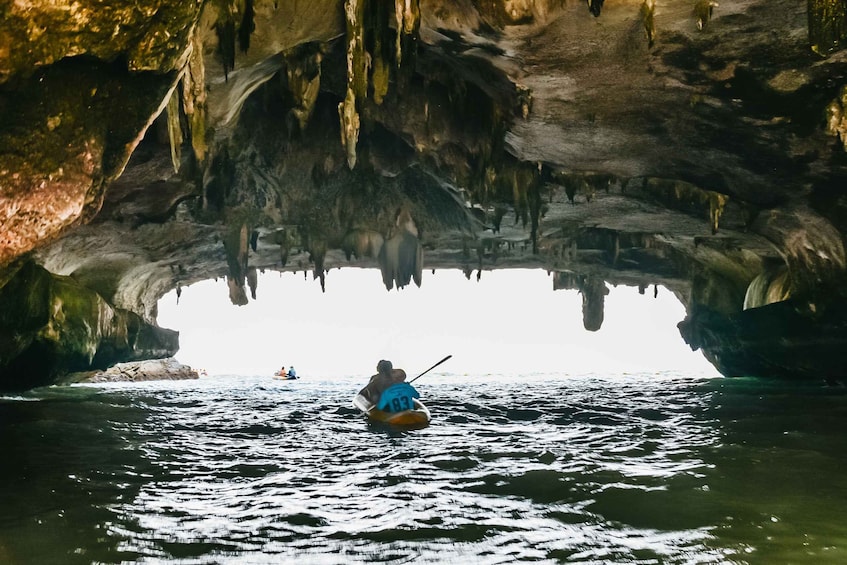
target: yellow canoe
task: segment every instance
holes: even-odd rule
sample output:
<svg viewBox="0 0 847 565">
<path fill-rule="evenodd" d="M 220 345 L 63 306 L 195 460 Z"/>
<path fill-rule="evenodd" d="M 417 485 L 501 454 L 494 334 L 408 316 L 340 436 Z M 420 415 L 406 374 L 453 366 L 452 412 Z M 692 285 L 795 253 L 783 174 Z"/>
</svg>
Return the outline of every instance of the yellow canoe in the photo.
<svg viewBox="0 0 847 565">
<path fill-rule="evenodd" d="M 366 398 L 359 393 L 353 400 L 353 405 L 365 414 L 370 420 L 408 429 L 419 429 L 428 426 L 431 418 L 430 412 L 426 406 L 418 400 L 414 398 L 414 409 L 397 412 L 388 412 L 379 410 Z"/>
</svg>

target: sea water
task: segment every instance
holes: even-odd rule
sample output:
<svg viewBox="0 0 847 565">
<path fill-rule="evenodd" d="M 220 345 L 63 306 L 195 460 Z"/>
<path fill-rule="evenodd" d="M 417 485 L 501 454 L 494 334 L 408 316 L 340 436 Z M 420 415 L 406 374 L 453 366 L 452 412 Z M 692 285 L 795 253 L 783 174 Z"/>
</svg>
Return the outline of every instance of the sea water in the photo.
<svg viewBox="0 0 847 565">
<path fill-rule="evenodd" d="M 434 418 L 426 430 L 400 431 L 367 423 L 350 403 L 364 378 L 310 376 L 287 382 L 266 376 L 223 375 L 183 381 L 46 388 L 0 400 L 0 563 L 330 563 L 847 563 L 847 392 L 818 383 L 800 385 L 747 379 L 695 378 L 674 374 L 571 375 L 456 375 L 429 374 L 416 383 Z"/>
</svg>

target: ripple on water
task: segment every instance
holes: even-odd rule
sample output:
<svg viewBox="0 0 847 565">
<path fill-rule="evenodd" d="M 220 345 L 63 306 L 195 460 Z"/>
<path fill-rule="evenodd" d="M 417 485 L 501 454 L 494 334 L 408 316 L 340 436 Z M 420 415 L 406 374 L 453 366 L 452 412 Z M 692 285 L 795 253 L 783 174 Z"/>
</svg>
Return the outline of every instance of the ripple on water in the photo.
<svg viewBox="0 0 847 565">
<path fill-rule="evenodd" d="M 798 409 L 778 391 L 759 399 L 745 382 L 736 391 L 704 381 L 631 376 L 623 378 L 488 379 L 458 383 L 432 381 L 419 387 L 434 417 L 431 427 L 411 432 L 370 425 L 349 405 L 359 380 L 302 380 L 284 387 L 258 377 L 221 377 L 184 382 L 54 389 L 37 402 L 0 401 L 0 416 L 5 424 L 3 449 L 25 465 L 1 467 L 0 557 L 25 555 L 34 562 L 177 561 L 181 563 L 327 563 L 432 561 L 438 563 L 578 562 L 699 563 L 745 562 L 749 551 L 772 558 L 794 546 L 810 549 L 789 552 L 795 562 L 844 557 L 847 535 L 831 509 L 832 487 L 843 487 L 844 438 L 832 428 L 798 428 Z M 804 398 L 847 416 L 844 398 L 814 393 Z M 784 465 L 818 469 L 826 477 L 812 486 Z M 47 523 L 54 535 L 38 535 Z"/>
</svg>

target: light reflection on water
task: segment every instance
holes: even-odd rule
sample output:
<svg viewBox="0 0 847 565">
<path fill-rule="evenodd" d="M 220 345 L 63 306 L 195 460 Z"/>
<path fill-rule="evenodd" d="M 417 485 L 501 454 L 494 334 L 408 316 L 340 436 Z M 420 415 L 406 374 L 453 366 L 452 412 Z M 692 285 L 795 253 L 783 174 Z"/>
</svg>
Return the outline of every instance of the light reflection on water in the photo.
<svg viewBox="0 0 847 565">
<path fill-rule="evenodd" d="M 366 423 L 349 404 L 362 379 L 346 378 L 281 381 L 263 377 L 212 377 L 199 380 L 44 389 L 26 398 L 0 400 L 3 463 L 0 472 L 0 563 L 77 563 L 134 561 L 196 563 L 333 563 L 369 562 L 504 563 L 516 561 L 602 563 L 847 563 L 847 481 L 845 477 L 847 396 L 843 390 L 736 380 L 687 379 L 670 375 L 481 377 L 429 375 L 417 383 L 434 417 L 428 429 L 401 433 Z"/>
</svg>

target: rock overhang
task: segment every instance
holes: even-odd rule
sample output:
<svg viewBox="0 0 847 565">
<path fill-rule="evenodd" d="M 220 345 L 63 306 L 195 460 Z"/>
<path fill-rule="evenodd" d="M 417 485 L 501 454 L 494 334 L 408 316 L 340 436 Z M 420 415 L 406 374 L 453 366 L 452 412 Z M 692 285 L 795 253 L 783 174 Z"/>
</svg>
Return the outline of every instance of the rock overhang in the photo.
<svg viewBox="0 0 847 565">
<path fill-rule="evenodd" d="M 740 316 L 751 281 L 769 272 L 762 296 L 793 296 L 801 313 L 811 305 L 819 317 L 841 301 L 844 266 L 844 152 L 840 142 L 844 62 L 841 52 L 831 52 L 832 32 L 815 14 L 832 2 L 738 2 L 726 7 L 687 1 L 608 2 L 579 2 L 399 2 L 399 14 L 371 2 L 209 2 L 178 12 L 171 41 L 156 43 L 154 34 L 137 44 L 150 46 L 149 64 L 136 64 L 122 38 L 106 58 L 106 39 L 89 34 L 89 47 L 69 46 L 64 54 L 4 66 L 3 107 L 26 110 L 17 130 L 4 129 L 6 174 L 54 188 L 52 194 L 72 194 L 55 175 L 73 152 L 40 152 L 59 157 L 56 165 L 32 171 L 33 153 L 17 151 L 25 164 L 14 170 L 11 147 L 31 129 L 50 139 L 59 115 L 89 124 L 118 123 L 136 135 L 113 136 L 114 127 L 77 127 L 75 148 L 89 140 L 103 155 L 73 183 L 75 208 L 55 213 L 42 198 L 31 206 L 54 220 L 22 246 L 11 240 L 3 245 L 9 259 L 29 249 L 53 273 L 75 277 L 114 304 L 155 323 L 155 301 L 168 290 L 208 277 L 229 277 L 231 300 L 244 303 L 257 269 L 309 269 L 322 281 L 329 269 L 352 261 L 382 267 L 387 288 L 420 282 L 426 268 L 461 267 L 467 272 L 520 264 L 563 272 L 563 283 L 602 298 L 597 281 L 665 284 L 686 302 L 691 324 L 713 324 Z M 108 95 L 117 107 L 133 99 L 135 112 L 93 113 L 83 104 L 61 112 L 44 111 L 45 104 L 63 104 L 66 96 L 56 88 L 21 100 L 19 86 L 35 73 L 64 73 L 66 64 L 80 66 L 106 84 L 131 85 L 140 71 L 155 73 L 146 86 Z M 9 202 L 36 191 L 6 182 L 4 226 L 9 234 L 25 218 Z M 684 332 L 692 346 L 724 347 L 709 328 Z M 727 375 L 744 371 L 724 358 L 718 365 Z M 826 326 L 843 328 L 838 313 Z M 825 23 L 846 15 L 826 12 Z M 168 3 L 149 3 L 168 14 Z M 167 106 L 151 128 L 146 125 Z"/>
</svg>

